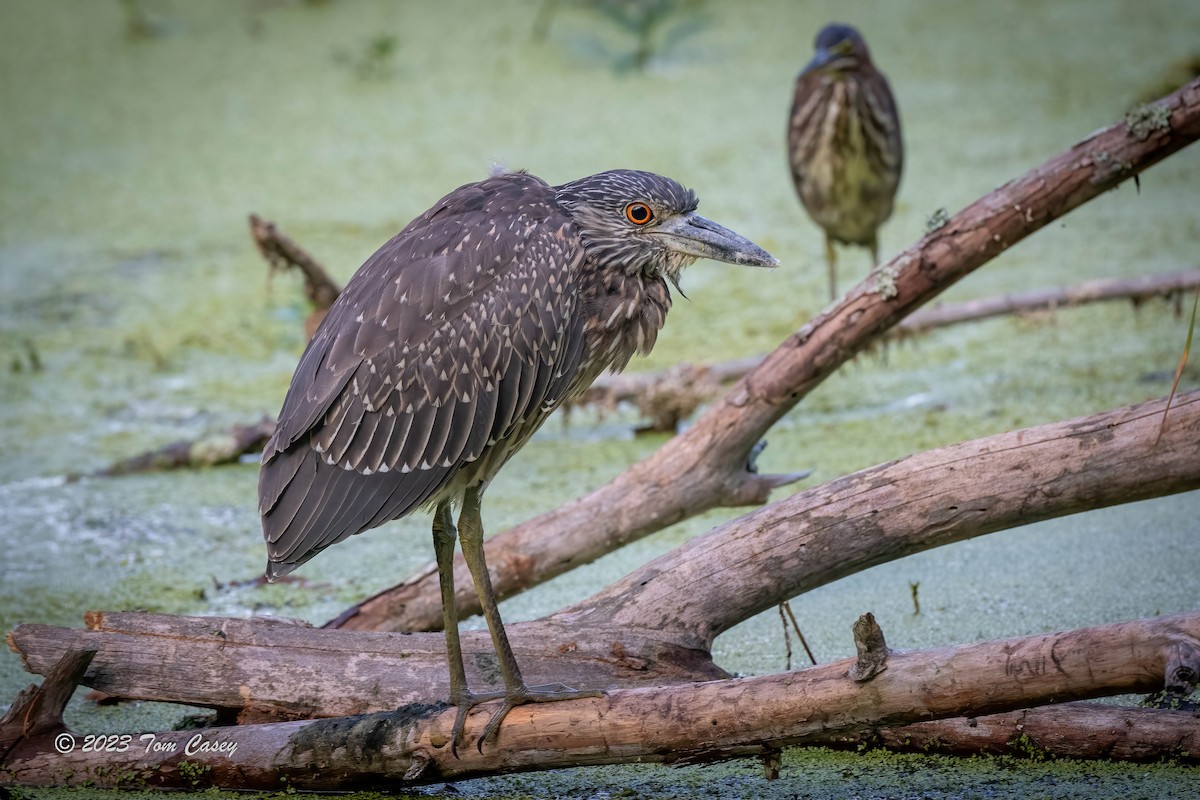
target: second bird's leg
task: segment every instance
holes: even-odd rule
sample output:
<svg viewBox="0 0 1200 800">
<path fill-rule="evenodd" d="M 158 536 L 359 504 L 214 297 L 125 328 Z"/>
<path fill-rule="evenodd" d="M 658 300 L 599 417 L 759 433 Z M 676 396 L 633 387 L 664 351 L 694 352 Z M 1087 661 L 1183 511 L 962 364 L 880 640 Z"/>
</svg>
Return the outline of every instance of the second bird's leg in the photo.
<svg viewBox="0 0 1200 800">
<path fill-rule="evenodd" d="M 478 738 L 477 745 L 480 752 L 486 740 L 494 736 L 508 712 L 517 706 L 530 702 L 545 702 L 602 696 L 603 692 L 592 690 L 579 691 L 560 685 L 526 687 L 502 622 L 484 556 L 479 490 L 475 487 L 466 490 L 459 519 L 459 529 L 463 554 L 472 575 L 484 617 L 487 623 L 496 652 L 501 673 L 505 682 L 504 704 L 495 712 Z"/>
<path fill-rule="evenodd" d="M 837 287 L 836 264 L 837 257 L 832 238 L 827 234 L 825 238 L 826 252 L 826 257 L 830 295 L 830 300 L 835 300 L 838 298 Z"/>
<path fill-rule="evenodd" d="M 440 583 L 443 612 L 443 621 L 450 681 L 450 701 L 458 708 L 451 736 L 452 751 L 457 758 L 457 748 L 469 710 L 481 702 L 506 696 L 503 692 L 480 694 L 471 693 L 467 684 L 458 628 L 454 585 L 453 562 L 456 534 L 449 501 L 444 501 L 436 507 L 433 519 L 433 536 Z"/>
</svg>

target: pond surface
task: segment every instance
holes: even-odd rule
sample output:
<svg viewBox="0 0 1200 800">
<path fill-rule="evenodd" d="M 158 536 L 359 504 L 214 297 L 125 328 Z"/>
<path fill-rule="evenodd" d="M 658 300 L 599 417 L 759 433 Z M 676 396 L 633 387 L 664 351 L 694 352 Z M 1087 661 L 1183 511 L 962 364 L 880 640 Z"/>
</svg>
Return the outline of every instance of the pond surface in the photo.
<svg viewBox="0 0 1200 800">
<path fill-rule="evenodd" d="M 798 207 L 785 164 L 782 139 L 794 73 L 809 59 L 814 31 L 835 18 L 859 25 L 898 95 L 908 149 L 896 214 L 881 232 L 885 258 L 916 240 L 937 208 L 954 211 L 1122 115 L 1200 46 L 1200 4 L 1189 2 L 954 3 L 710 2 L 668 21 L 645 71 L 629 68 L 635 39 L 596 12 L 561 2 L 543 39 L 533 34 L 541 2 L 153 2 L 5 0 L 0 12 L 0 630 L 27 621 L 79 626 L 85 609 L 140 609 L 173 613 L 292 616 L 322 622 L 358 599 L 413 573 L 431 558 L 427 519 L 407 519 L 335 547 L 303 568 L 304 583 L 250 587 L 265 562 L 255 504 L 256 464 L 115 479 L 63 480 L 156 446 L 276 414 L 303 342 L 305 305 L 295 277 L 268 278 L 245 228 L 250 211 L 271 218 L 344 280 L 380 244 L 449 189 L 485 175 L 494 162 L 560 182 L 621 165 L 672 174 L 699 192 L 703 213 L 758 241 L 784 263 L 772 273 L 697 263 L 655 352 L 634 369 L 763 353 L 821 309 L 826 291 L 822 236 Z M 778 425 L 759 464 L 764 471 L 814 470 L 806 486 L 926 448 L 1166 395 L 1187 327 L 1170 303 L 1138 308 L 1114 304 L 949 328 L 846 366 Z M 871 609 L 896 648 L 914 648 L 1033 633 L 1200 608 L 1200 492 L 1027 526 L 886 564 L 797 598 L 792 604 L 820 661 L 851 655 L 850 623 Z M 483 797 L 931 797 L 1184 797 L 1200 793 L 1195 772 L 1155 766 L 1054 764 L 790 751 L 780 781 L 763 782 L 757 761 L 703 768 L 609 767 L 460 783 L 431 793 Z M 1046 229 L 950 290 L 947 300 L 1195 267 L 1200 241 L 1200 150 L 1193 147 Z M 587 411 L 547 425 L 490 489 L 486 520 L 493 533 L 575 497 L 652 452 L 664 439 L 631 435 L 637 416 L 625 409 L 600 420 Z M 507 621 L 535 618 L 590 593 L 738 512 L 730 508 L 691 519 L 503 604 Z M 785 666 L 779 617 L 771 611 L 721 636 L 715 660 L 730 671 L 763 675 Z M 69 723 L 88 732 L 142 731 L 168 726 L 183 712 L 151 703 L 100 709 L 75 698 Z M 0 705 L 31 680 L 8 650 L 0 653 Z M 866 252 L 842 250 L 843 286 L 866 276 Z M 922 614 L 913 617 L 909 584 L 919 580 Z M 130 35 L 130 15 L 139 15 L 150 35 Z M 1190 366 L 1182 384 L 1196 386 L 1200 371 Z"/>
</svg>

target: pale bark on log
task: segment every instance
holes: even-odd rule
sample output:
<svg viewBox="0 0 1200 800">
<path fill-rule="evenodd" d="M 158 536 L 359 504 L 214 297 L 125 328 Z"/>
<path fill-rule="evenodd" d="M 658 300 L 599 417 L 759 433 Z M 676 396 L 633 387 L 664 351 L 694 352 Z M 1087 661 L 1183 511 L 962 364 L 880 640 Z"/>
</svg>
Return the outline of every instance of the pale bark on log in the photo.
<svg viewBox="0 0 1200 800">
<path fill-rule="evenodd" d="M 951 285 L 1025 237 L 1200 138 L 1200 78 L 1155 104 L 1163 108 L 1162 116 L 1116 124 L 1099 131 L 1021 177 L 991 192 L 886 264 L 773 351 L 683 433 L 599 489 L 489 539 L 485 550 L 498 596 L 507 597 L 599 557 L 648 534 L 715 507 L 763 504 L 773 488 L 790 481 L 791 476 L 761 476 L 748 469 L 754 449 L 768 429 L 842 364 L 880 339 L 890 328 Z M 442 623 L 436 569 L 432 564 L 405 583 L 374 596 L 331 621 L 330 625 L 363 630 L 435 630 Z M 458 557 L 455 569 L 459 618 L 479 611 L 464 562 Z"/>
<path fill-rule="evenodd" d="M 601 688 L 706 680 L 725 674 L 710 660 L 711 643 L 718 633 L 790 597 L 862 569 L 909 554 L 1036 520 L 1200 487 L 1200 389 L 1179 397 L 1161 439 L 1155 441 L 1165 399 L 1095 415 L 980 439 L 922 453 L 838 479 L 733 520 L 657 559 L 587 600 L 539 620 L 507 626 L 518 658 L 529 681 Z M 242 721 L 362 713 L 449 696 L 441 634 L 391 634 L 311 629 L 281 623 L 94 613 L 87 616 L 88 631 L 40 625 L 19 625 L 8 637 L 30 672 L 43 673 L 71 649 L 99 649 L 85 684 L 114 695 L 234 710 Z M 490 643 L 484 631 L 463 633 L 470 680 L 476 688 L 499 686 Z"/>
<path fill-rule="evenodd" d="M 826 733 L 975 714 L 995 713 L 1045 703 L 1160 688 L 1172 652 L 1184 646 L 1200 659 L 1200 612 L 915 652 L 890 651 L 889 668 L 861 685 L 847 677 L 853 659 L 785 674 L 653 688 L 613 690 L 603 697 L 517 707 L 505 720 L 496 743 L 479 752 L 473 747 L 460 748 L 456 758 L 448 745 L 455 711 L 443 704 L 407 706 L 395 711 L 355 717 L 154 734 L 156 744 L 173 744 L 174 752 L 145 753 L 142 739 L 132 740 L 126 753 L 57 752 L 47 737 L 20 742 L 0 767 L 0 783 L 51 785 L 231 787 L 261 789 L 382 789 L 496 773 L 586 765 L 653 761 L 690 762 L 766 753 Z M 466 731 L 469 741 L 489 719 L 490 704 L 468 715 Z M 186 752 L 189 742 L 227 745 L 221 752 Z"/>
<path fill-rule="evenodd" d="M 20 655 L 28 672 L 45 673 L 67 653 L 81 648 L 100 651 L 81 683 L 121 698 L 173 702 L 234 712 L 239 722 L 343 716 L 444 699 L 450 695 L 443 638 L 440 633 L 404 634 L 313 629 L 295 621 L 267 618 L 243 619 L 104 612 L 88 612 L 83 630 L 36 624 L 21 624 L 8 635 L 9 646 Z M 576 630 L 553 622 L 537 621 L 507 626 L 514 652 L 530 685 L 565 682 L 587 687 L 647 686 L 727 677 L 705 652 L 691 651 L 637 630 L 604 629 Z M 462 642 L 469 683 L 477 691 L 504 688 L 487 631 L 462 631 Z"/>
<path fill-rule="evenodd" d="M 1178 298 L 1182 292 L 1200 287 L 1200 268 L 1178 272 L 1123 278 L 1096 279 L 1069 286 L 1018 292 L 922 308 L 901 321 L 887 333 L 886 339 L 900 339 L 939 328 L 993 317 L 1070 308 L 1099 302 L 1128 301 L 1137 307 L 1149 300 Z M 660 372 L 603 374 L 570 406 L 577 407 L 593 404 L 609 409 L 625 401 L 654 409 L 656 394 L 678 393 L 684 396 L 679 402 L 695 401 L 692 410 L 713 396 L 722 385 L 735 381 L 763 362 L 764 355 L 706 364 L 683 363 Z"/>
</svg>

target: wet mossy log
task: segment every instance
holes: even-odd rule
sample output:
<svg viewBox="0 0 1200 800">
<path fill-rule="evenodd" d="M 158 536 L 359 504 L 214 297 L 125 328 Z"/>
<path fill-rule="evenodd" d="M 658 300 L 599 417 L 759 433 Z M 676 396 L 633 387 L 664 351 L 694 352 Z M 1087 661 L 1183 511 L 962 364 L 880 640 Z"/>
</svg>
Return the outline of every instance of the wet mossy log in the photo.
<svg viewBox="0 0 1200 800">
<path fill-rule="evenodd" d="M 1154 691 L 1178 678 L 1179 648 L 1187 648 L 1192 680 L 1200 657 L 1200 612 L 1033 636 L 920 651 L 887 653 L 886 668 L 863 680 L 851 680 L 853 658 L 786 674 L 649 688 L 612 690 L 602 697 L 517 707 L 505 720 L 496 742 L 478 751 L 472 741 L 490 717 L 490 704 L 469 714 L 465 732 L 469 744 L 453 755 L 448 741 L 456 710 L 443 704 L 418 704 L 361 716 L 149 734 L 156 749 L 147 753 L 146 735 L 131 736 L 124 751 L 86 752 L 78 746 L 63 754 L 47 734 L 17 741 L 0 766 L 0 784 L 97 786 L 339 790 L 384 789 L 505 772 L 645 761 L 693 762 L 767 753 L 828 733 L 991 712 L 1107 694 Z M 1182 733 L 1194 741 L 1198 729 L 1194 717 Z M 243 642 L 226 639 L 226 650 L 242 648 Z"/>
<path fill-rule="evenodd" d="M 499 596 L 506 598 L 677 522 L 719 506 L 761 505 L 773 489 L 794 480 L 796 475 L 759 475 L 753 469 L 753 453 L 770 427 L 843 364 L 878 341 L 909 314 L 1016 243 L 1200 138 L 1200 82 L 1199 78 L 1137 114 L 1093 134 L 1047 162 L 981 198 L 884 265 L 775 349 L 686 430 L 648 457 L 589 494 L 490 538 L 486 545 L 486 561 L 495 566 L 494 585 Z M 442 624 L 437 573 L 432 563 L 407 582 L 372 597 L 339 616 L 331 625 L 362 630 L 435 630 Z M 480 611 L 461 556 L 456 559 L 456 599 L 460 619 Z"/>
<path fill-rule="evenodd" d="M 724 676 L 709 656 L 714 638 L 722 631 L 793 596 L 865 568 L 920 551 L 1041 519 L 1200 487 L 1200 389 L 1177 397 L 1160 438 L 1164 399 L 1086 417 L 1007 433 L 924 452 L 832 481 L 735 519 L 673 550 L 584 601 L 539 620 L 508 626 L 517 656 L 531 683 L 565 682 L 584 689 L 667 684 Z M 442 635 L 316 630 L 275 622 L 93 613 L 87 617 L 88 630 L 25 624 L 13 630 L 8 639 L 30 671 L 43 674 L 71 649 L 99 650 L 84 684 L 126 698 L 169 701 L 223 709 L 245 721 L 264 718 L 334 716 L 386 709 L 448 697 Z M 485 632 L 463 634 L 470 680 L 477 690 L 501 685 Z"/>
</svg>

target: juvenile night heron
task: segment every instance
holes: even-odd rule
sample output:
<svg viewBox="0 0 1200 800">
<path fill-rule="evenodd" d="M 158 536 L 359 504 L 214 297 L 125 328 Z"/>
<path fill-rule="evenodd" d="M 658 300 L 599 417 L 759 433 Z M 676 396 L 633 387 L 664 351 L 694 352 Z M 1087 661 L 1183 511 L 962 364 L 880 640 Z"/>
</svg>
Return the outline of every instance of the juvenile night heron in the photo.
<svg viewBox="0 0 1200 800">
<path fill-rule="evenodd" d="M 604 368 L 622 369 L 634 353 L 648 353 L 672 303 L 667 281 L 678 285 L 681 269 L 701 257 L 754 266 L 774 266 L 779 262 L 752 242 L 696 214 L 697 196 L 671 179 L 641 171 L 613 170 L 555 187 L 527 173 L 500 174 L 456 189 L 415 220 L 367 260 L 345 287 L 303 353 L 279 416 L 277 432 L 265 447 L 259 483 L 260 508 L 269 558 L 266 576 L 274 581 L 336 542 L 424 507 L 433 511 L 433 540 L 439 572 L 452 702 L 458 709 L 451 742 L 457 747 L 469 709 L 486 700 L 504 699 L 477 740 L 480 749 L 515 705 L 596 695 L 560 687 L 526 687 L 508 642 L 484 559 L 480 502 L 489 481 L 558 406 L 587 387 Z M 468 689 L 458 634 L 453 581 L 454 506 L 460 507 L 457 529 L 506 684 L 503 692 L 475 693 Z"/>
<path fill-rule="evenodd" d="M 847 25 L 835 24 L 824 26 L 815 39 L 815 55 L 797 78 L 788 131 L 788 148 L 792 176 L 799 197 L 811 217 L 824 230 L 831 300 L 837 298 L 835 242 L 869 247 L 874 266 L 878 264 L 877 228 L 890 216 L 902 171 L 903 147 L 899 114 L 887 80 L 873 63 L 865 42 L 857 30 Z"/>
</svg>

